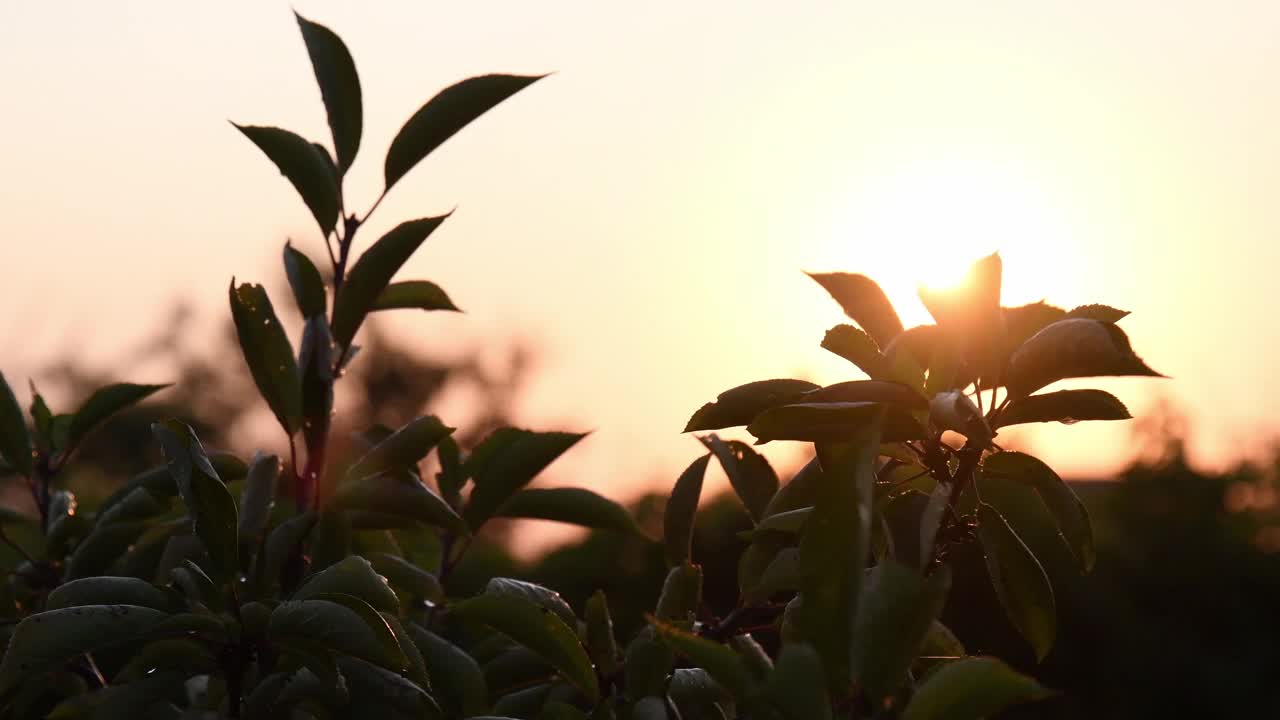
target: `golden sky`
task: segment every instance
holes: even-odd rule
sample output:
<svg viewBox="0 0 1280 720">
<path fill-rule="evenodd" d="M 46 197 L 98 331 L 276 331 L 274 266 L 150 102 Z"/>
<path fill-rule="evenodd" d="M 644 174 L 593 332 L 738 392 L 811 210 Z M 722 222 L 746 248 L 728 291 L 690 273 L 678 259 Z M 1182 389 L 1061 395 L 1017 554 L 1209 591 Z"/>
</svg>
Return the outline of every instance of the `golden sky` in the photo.
<svg viewBox="0 0 1280 720">
<path fill-rule="evenodd" d="M 397 325 L 426 350 L 516 334 L 540 345 L 538 374 L 518 413 L 531 426 L 598 430 L 555 467 L 558 474 L 620 497 L 642 479 L 672 480 L 700 449 L 679 431 L 692 411 L 726 388 L 764 377 L 854 378 L 857 372 L 817 345 L 840 311 L 801 270 L 857 270 L 882 280 L 908 324 L 927 321 L 914 287 L 957 276 L 968 261 L 999 249 L 1005 261 L 1006 305 L 1044 298 L 1064 306 L 1102 301 L 1134 312 L 1123 324 L 1141 355 L 1173 380 L 1100 380 L 1140 414 L 1162 393 L 1192 412 L 1195 458 L 1217 465 L 1255 451 L 1271 439 L 1280 400 L 1280 325 L 1272 317 L 1280 249 L 1280 5 L 1265 2 L 905 3 L 837 2 L 560 3 L 295 2 L 297 10 L 343 35 L 362 75 L 366 138 L 347 187 L 362 206 L 380 191 L 381 154 L 403 120 L 435 91 L 463 77 L 489 72 L 554 73 L 469 127 L 397 186 L 366 233 L 367 241 L 396 221 L 458 209 L 400 276 L 439 281 L 468 313 L 459 317 L 404 316 Z M 0 62 L 5 88 L 0 125 L 0 205 L 3 210 L 0 365 L 19 379 L 69 351 L 104 367 L 119 361 L 121 347 L 151 330 L 177 296 L 197 300 L 206 319 L 222 317 L 228 278 L 271 279 L 286 236 L 318 259 L 323 253 L 306 210 L 283 179 L 225 120 L 283 126 L 328 142 L 323 110 L 288 2 L 21 2 L 0 4 Z M 1023 439 L 1066 474 L 1114 470 L 1132 453 L 1124 423 L 1047 428 Z"/>
</svg>

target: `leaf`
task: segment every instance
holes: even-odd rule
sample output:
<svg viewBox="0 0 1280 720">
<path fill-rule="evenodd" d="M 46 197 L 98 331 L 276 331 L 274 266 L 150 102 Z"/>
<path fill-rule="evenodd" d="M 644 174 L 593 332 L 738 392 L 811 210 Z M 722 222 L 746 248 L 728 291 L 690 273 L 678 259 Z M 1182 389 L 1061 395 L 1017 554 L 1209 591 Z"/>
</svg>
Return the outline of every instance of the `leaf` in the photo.
<svg viewBox="0 0 1280 720">
<path fill-rule="evenodd" d="M 606 597 L 602 590 L 597 590 L 587 600 L 585 611 L 586 636 L 585 643 L 590 657 L 601 674 L 607 676 L 614 674 L 618 669 L 618 649 Z"/>
<path fill-rule="evenodd" d="M 594 703 L 599 699 L 599 689 L 594 669 L 574 630 L 568 626 L 554 613 L 542 606 L 522 597 L 487 593 L 451 605 L 450 614 L 464 620 L 488 625 L 542 656 Z"/>
<path fill-rule="evenodd" d="M 444 602 L 444 592 L 438 579 L 435 575 L 423 569 L 403 558 L 385 553 L 367 553 L 366 557 L 376 572 L 385 577 L 392 586 L 400 588 L 417 598 L 435 604 Z"/>
<path fill-rule="evenodd" d="M 780 592 L 799 590 L 801 583 L 801 565 L 799 547 L 786 547 L 776 553 L 753 587 L 744 594 L 744 600 L 750 604 L 766 603 L 772 596 Z"/>
<path fill-rule="evenodd" d="M 932 625 L 943 608 L 951 582 L 950 572 L 943 565 L 927 579 L 914 570 L 892 561 L 884 561 L 871 570 L 859 601 L 853 644 L 853 676 L 868 695 L 873 705 L 880 705 L 884 699 L 895 694 L 906 678 L 911 665 L 917 658 Z"/>
<path fill-rule="evenodd" d="M 487 706 L 488 691 L 482 670 L 472 656 L 445 639 L 413 623 L 408 623 L 406 629 L 421 653 L 429 675 L 433 680 L 433 687 L 447 717 L 474 717 L 483 712 Z"/>
<path fill-rule="evenodd" d="M 521 489 L 561 455 L 583 438 L 586 434 L 559 432 L 539 432 L 511 429 L 486 449 L 483 444 L 476 449 L 468 463 L 475 484 L 463 514 L 468 526 L 476 531 L 515 493 Z"/>
<path fill-rule="evenodd" d="M 213 562 L 220 580 L 232 579 L 238 571 L 237 509 L 232 497 L 210 463 L 192 429 L 179 422 L 171 420 L 152 424 L 152 431 L 159 441 L 168 466 L 192 520 L 193 529 L 200 539 Z"/>
<path fill-rule="evenodd" d="M 61 666 L 67 661 L 82 654 L 137 640 L 169 617 L 166 613 L 147 607 L 128 605 L 92 605 L 57 609 L 34 614 L 23 619 L 14 630 L 0 666 L 0 695 L 6 694 L 20 684 Z"/>
<path fill-rule="evenodd" d="M 414 166 L 457 132 L 493 107 L 525 87 L 545 76 L 495 75 L 469 78 L 446 88 L 430 100 L 409 119 L 391 143 L 385 160 L 384 175 L 386 187 L 390 188 Z"/>
<path fill-rule="evenodd" d="M 677 653 L 689 659 L 694 665 L 707 671 L 715 681 L 727 690 L 735 699 L 743 700 L 755 690 L 755 682 L 741 657 L 732 649 L 719 643 L 696 636 L 677 627 L 657 620 L 650 620 L 659 636 L 665 642 Z"/>
<path fill-rule="evenodd" d="M 366 510 L 409 518 L 430 525 L 447 529 L 456 534 L 467 535 L 471 530 L 446 502 L 428 488 L 411 473 L 402 471 L 398 474 L 387 474 L 368 477 L 340 485 L 330 500 L 330 508 L 336 510 Z"/>
<path fill-rule="evenodd" d="M 1104 391 L 1095 389 L 1066 390 L 1028 396 L 1012 402 L 997 418 L 995 424 L 997 428 L 1018 424 L 1038 422 L 1059 422 L 1067 424 L 1088 420 L 1123 420 L 1133 418 L 1120 399 Z"/>
<path fill-rule="evenodd" d="M 59 586 L 50 592 L 45 603 L 45 611 L 72 607 L 96 605 L 135 605 L 163 611 L 169 608 L 169 599 L 162 591 L 150 583 L 140 579 L 129 577 L 100 576 L 73 580 Z"/>
<path fill-rule="evenodd" d="M 699 439 L 717 456 L 735 492 L 746 507 L 754 522 L 760 521 L 769 502 L 777 491 L 779 484 L 777 476 L 767 460 L 744 443 L 737 441 L 726 442 L 713 434 Z"/>
<path fill-rule="evenodd" d="M 359 555 L 351 555 L 311 576 L 292 596 L 292 600 L 305 600 L 328 594 L 337 593 L 348 595 L 361 599 L 376 610 L 397 614 L 400 610 L 399 601 L 385 579 L 374 570 L 369 561 Z"/>
<path fill-rule="evenodd" d="M 272 612 L 268 626 L 270 641 L 288 645 L 294 641 L 315 644 L 395 670 L 404 669 L 407 664 L 394 635 L 382 617 L 371 607 L 356 598 L 330 595 L 323 598 L 281 602 Z"/>
<path fill-rule="evenodd" d="M 664 510 L 663 530 L 666 558 L 669 565 L 681 565 L 690 559 L 695 520 L 705 474 L 711 455 L 707 454 L 694 461 L 679 477 Z"/>
<path fill-rule="evenodd" d="M 992 431 L 982 413 L 973 401 L 959 389 L 937 393 L 930 402 L 930 420 L 939 430 L 949 430 L 959 433 L 976 446 L 988 447 L 992 436 Z"/>
<path fill-rule="evenodd" d="M 838 383 L 803 393 L 797 398 L 796 403 L 874 402 L 900 406 L 913 410 L 927 409 L 929 401 L 917 390 L 898 382 L 874 380 L 858 380 Z"/>
<path fill-rule="evenodd" d="M 1068 314 L 1062 309 L 1042 301 L 1019 306 L 1002 308 L 1002 313 L 1005 321 L 1007 346 L 1011 352 L 1028 339 L 1049 325 L 1065 318 Z"/>
<path fill-rule="evenodd" d="M 308 20 L 294 12 L 296 17 L 320 88 L 333 138 L 338 167 L 344 173 L 351 165 L 357 153 L 362 133 L 362 102 L 360 85 L 353 59 L 342 40 L 328 28 Z"/>
<path fill-rule="evenodd" d="M 791 534 L 799 533 L 813 511 L 813 506 L 794 509 L 763 518 L 752 533 L 753 536 L 758 536 L 765 532 L 779 532 Z"/>
<path fill-rule="evenodd" d="M 1012 479 L 1034 488 L 1057 523 L 1060 535 L 1078 561 L 1081 571 L 1087 573 L 1092 570 L 1096 557 L 1091 521 L 1086 507 L 1070 487 L 1047 465 L 1035 457 L 1019 452 L 1006 451 L 988 456 L 983 464 L 983 473 Z"/>
<path fill-rule="evenodd" d="M 502 505 L 496 514 L 500 516 L 541 519 L 642 535 L 642 531 L 625 508 L 616 502 L 584 488 L 566 487 L 562 488 L 537 488 L 520 490 Z"/>
<path fill-rule="evenodd" d="M 33 471 L 33 451 L 31 439 L 23 412 L 11 388 L 0 372 L 0 453 L 12 468 L 23 476 L 30 477 Z"/>
<path fill-rule="evenodd" d="M 287 278 L 299 310 L 304 318 L 325 315 L 327 303 L 325 284 L 318 270 L 307 256 L 293 247 L 290 243 L 286 243 L 283 253 L 283 260 Z"/>
<path fill-rule="evenodd" d="M 359 478 L 377 474 L 394 469 L 413 469 L 443 438 L 452 434 L 456 428 L 446 426 L 436 416 L 429 415 L 418 418 L 403 426 L 369 450 L 347 472 L 348 477 Z"/>
<path fill-rule="evenodd" d="M 1015 704 L 1045 699 L 1055 694 L 1031 678 L 1016 672 L 994 657 L 971 657 L 942 665 L 923 680 L 901 716 L 903 720 L 977 720 L 995 715 Z"/>
<path fill-rule="evenodd" d="M 242 546 L 256 547 L 261 539 L 275 501 L 278 478 L 281 470 L 280 459 L 274 455 L 257 452 L 254 456 L 243 485 L 239 508 L 238 539 Z"/>
<path fill-rule="evenodd" d="M 502 597 L 516 597 L 526 600 L 554 613 L 567 627 L 576 628 L 577 621 L 572 609 L 564 599 L 555 591 L 533 583 L 505 577 L 490 578 L 484 589 L 484 594 Z"/>
<path fill-rule="evenodd" d="M 264 549 L 257 558 L 257 573 L 268 587 L 282 586 L 286 591 L 291 591 L 296 583 L 296 577 L 283 577 L 292 573 L 301 574 L 301 545 L 316 523 L 316 515 L 309 511 L 295 516 L 279 524 L 268 534 Z M 298 567 L 290 567 L 291 561 Z"/>
<path fill-rule="evenodd" d="M 666 698 L 651 695 L 647 695 L 639 699 L 634 706 L 631 713 L 631 720 L 668 720 L 672 717 L 668 712 Z"/>
<path fill-rule="evenodd" d="M 334 231 L 338 215 L 339 197 L 338 179 L 333 170 L 332 161 L 324 150 L 292 132 L 274 127 L 232 125 L 247 137 L 276 165 L 283 175 L 288 179 L 310 210 L 326 237 Z"/>
<path fill-rule="evenodd" d="M 1096 304 L 1091 304 L 1077 307 L 1066 313 L 1066 318 L 1081 318 L 1095 320 L 1108 323 L 1115 323 L 1129 315 L 1129 311 L 1120 310 L 1106 305 Z"/>
<path fill-rule="evenodd" d="M 665 694 L 668 676 L 675 661 L 674 653 L 669 646 L 658 638 L 656 630 L 651 626 L 645 626 L 627 646 L 624 665 L 624 686 L 628 698 L 634 700 L 645 696 Z"/>
<path fill-rule="evenodd" d="M 885 379 L 889 374 L 889 364 L 874 340 L 864 331 L 851 325 L 841 324 L 827 330 L 820 347 L 848 360 L 873 379 Z"/>
<path fill-rule="evenodd" d="M 389 284 L 376 298 L 370 310 L 375 311 L 398 309 L 418 309 L 426 311 L 460 311 L 453 303 L 444 290 L 434 283 L 427 281 L 403 281 Z"/>
<path fill-rule="evenodd" d="M 1125 333 L 1115 325 L 1095 320 L 1077 318 L 1064 320 L 1051 324 L 1029 339 L 1013 353 L 1006 378 L 1009 391 L 1013 398 L 1023 397 L 1055 381 L 1068 378 L 1100 376 L 1143 376 L 1164 377 L 1149 367 L 1135 354 Z"/>
<path fill-rule="evenodd" d="M 126 383 L 120 383 L 101 388 L 94 392 L 76 412 L 70 421 L 65 446 L 68 454 L 99 424 L 115 413 L 138 402 L 159 390 L 169 387 L 169 384 L 153 385 L 142 385 Z"/>
<path fill-rule="evenodd" d="M 300 428 L 302 416 L 302 401 L 299 374 L 292 347 L 276 315 L 264 288 L 260 285 L 246 283 L 236 287 L 234 279 L 229 289 L 230 303 L 241 350 L 259 391 L 286 432 L 291 436 Z"/>
<path fill-rule="evenodd" d="M 993 506 L 983 503 L 978 506 L 979 535 L 986 558 L 987 568 L 997 595 L 1013 625 L 1032 647 L 1038 660 L 1043 660 L 1053 646 L 1056 633 L 1056 613 L 1053 589 L 1042 566 L 1022 540 Z"/>
<path fill-rule="evenodd" d="M 795 621 L 801 638 L 813 645 L 822 658 L 829 686 L 834 691 L 843 692 L 850 676 L 854 621 L 868 555 L 875 472 L 874 464 L 880 442 L 880 428 L 883 410 L 873 405 L 874 410 L 849 438 L 847 445 L 817 447 L 823 471 L 815 487 L 815 509 L 806 524 L 800 543 L 801 595 L 804 599 Z"/>
<path fill-rule="evenodd" d="M 146 528 L 146 524 L 139 522 L 128 522 L 97 527 L 90 535 L 79 542 L 66 564 L 65 578 L 70 580 L 102 574 L 121 556 Z"/>
<path fill-rule="evenodd" d="M 942 290 L 920 287 L 919 296 L 941 329 L 961 339 L 974 335 L 989 335 L 991 325 L 1001 319 L 1000 301 L 1002 280 L 1002 260 L 997 252 L 972 263 L 963 280 L 954 287 Z"/>
<path fill-rule="evenodd" d="M 374 307 L 378 298 L 387 287 L 392 277 L 427 238 L 445 219 L 448 215 L 407 221 L 402 223 L 381 237 L 359 258 L 348 273 L 340 290 L 335 296 L 332 329 L 335 342 L 341 348 L 348 347 L 366 316 Z"/>
<path fill-rule="evenodd" d="M 832 718 L 831 704 L 822 678 L 824 673 L 820 656 L 810 644 L 792 643 L 782 647 L 773 671 L 761 693 L 764 700 L 781 714 L 785 720 L 828 720 Z"/>
<path fill-rule="evenodd" d="M 902 324 L 890 301 L 877 283 L 864 275 L 845 273 L 809 273 L 810 277 L 823 287 L 840 305 L 845 314 L 860 325 L 880 347 L 884 347 L 903 330 Z"/>
<path fill-rule="evenodd" d="M 761 413 L 746 429 L 762 443 L 777 440 L 796 440 L 814 442 L 844 442 L 856 436 L 860 429 L 873 417 L 881 417 L 882 404 L 867 402 L 834 402 L 830 403 L 801 403 L 780 406 Z M 883 413 L 885 425 L 883 441 L 894 442 L 923 437 L 923 430 L 907 413 Z"/>
<path fill-rule="evenodd" d="M 803 392 L 819 388 L 816 384 L 804 380 L 784 379 L 774 379 L 753 382 L 722 392 L 714 402 L 703 405 L 690 419 L 683 432 L 720 429 L 730 427 L 748 425 L 761 412 L 777 406 L 795 402 Z"/>
<path fill-rule="evenodd" d="M 655 614 L 659 619 L 677 624 L 689 628 L 702 602 L 702 589 L 703 577 L 701 567 L 688 563 L 670 568 L 664 582 L 657 603 Z"/>
</svg>

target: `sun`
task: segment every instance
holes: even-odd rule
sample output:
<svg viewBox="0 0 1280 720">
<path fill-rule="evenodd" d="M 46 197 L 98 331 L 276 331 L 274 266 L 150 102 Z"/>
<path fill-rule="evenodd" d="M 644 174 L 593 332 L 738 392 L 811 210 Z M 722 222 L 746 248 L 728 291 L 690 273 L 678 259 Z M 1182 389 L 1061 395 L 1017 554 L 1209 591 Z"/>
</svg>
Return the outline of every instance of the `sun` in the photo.
<svg viewBox="0 0 1280 720">
<path fill-rule="evenodd" d="M 1073 224 L 1060 199 L 1045 184 L 989 162 L 960 162 L 952 160 L 908 163 L 892 174 L 859 185 L 835 222 L 826 245 L 822 249 L 824 269 L 865 273 L 880 282 L 908 325 L 932 322 L 916 297 L 919 286 L 941 289 L 959 286 L 972 262 L 997 250 L 1005 261 L 1003 304 L 1009 305 L 1073 295 L 1071 284 L 1078 260 L 1072 250 Z"/>
</svg>

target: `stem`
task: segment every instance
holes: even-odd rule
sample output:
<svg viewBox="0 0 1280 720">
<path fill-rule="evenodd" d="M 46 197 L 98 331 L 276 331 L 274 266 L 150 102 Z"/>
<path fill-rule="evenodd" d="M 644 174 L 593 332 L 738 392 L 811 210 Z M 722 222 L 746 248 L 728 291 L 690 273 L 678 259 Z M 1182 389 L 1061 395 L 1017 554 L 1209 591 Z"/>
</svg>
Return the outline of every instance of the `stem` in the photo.
<svg viewBox="0 0 1280 720">
<path fill-rule="evenodd" d="M 3 525 L 0 525 L 0 542 L 3 542 L 21 556 L 29 563 L 36 567 L 37 562 L 28 552 L 9 537 L 4 530 Z"/>
<path fill-rule="evenodd" d="M 440 576 L 440 581 L 442 585 L 450 574 L 460 563 L 463 557 L 472 544 L 472 538 L 470 537 L 464 539 L 456 556 L 451 559 L 450 556 L 454 543 L 454 536 L 450 535 L 446 540 L 444 545 L 442 565 Z"/>
</svg>

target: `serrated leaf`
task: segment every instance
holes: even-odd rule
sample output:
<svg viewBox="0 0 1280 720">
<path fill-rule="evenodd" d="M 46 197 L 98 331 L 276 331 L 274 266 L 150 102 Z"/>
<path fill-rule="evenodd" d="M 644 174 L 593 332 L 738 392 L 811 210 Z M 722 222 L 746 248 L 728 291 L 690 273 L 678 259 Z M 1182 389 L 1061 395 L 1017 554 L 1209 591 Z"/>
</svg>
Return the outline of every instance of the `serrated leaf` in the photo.
<svg viewBox="0 0 1280 720">
<path fill-rule="evenodd" d="M 426 311 L 461 311 L 454 304 L 444 290 L 434 283 L 427 281 L 403 281 L 389 284 L 376 298 L 371 309 L 373 311 L 400 309 L 418 309 Z"/>
<path fill-rule="evenodd" d="M 874 380 L 860 380 L 837 383 L 800 394 L 795 403 L 874 402 L 900 406 L 912 410 L 922 410 L 928 408 L 928 401 L 918 390 L 898 382 Z"/>
<path fill-rule="evenodd" d="M 168 384 L 150 385 L 120 383 L 106 386 L 98 389 L 80 406 L 71 419 L 64 446 L 67 453 L 73 451 L 86 436 L 101 423 L 117 412 L 139 402 L 154 393 L 169 386 Z"/>
<path fill-rule="evenodd" d="M 901 716 L 903 720 L 977 720 L 993 716 L 1013 705 L 1047 698 L 1055 694 L 1031 678 L 1016 672 L 994 657 L 970 657 L 943 665 L 923 679 Z"/>
<path fill-rule="evenodd" d="M 317 643 L 326 648 L 371 662 L 397 671 L 405 668 L 406 662 L 393 633 L 384 620 L 372 607 L 356 598 L 330 595 L 322 598 L 283 602 L 272 611 L 267 630 L 272 641 L 287 645 L 296 640 L 306 643 Z"/>
<path fill-rule="evenodd" d="M 402 223 L 378 239 L 356 262 L 348 273 L 340 290 L 335 297 L 332 327 L 334 340 L 340 348 L 348 347 L 360 326 L 396 273 L 435 229 L 446 219 L 447 215 L 408 221 Z"/>
<path fill-rule="evenodd" d="M 1065 317 L 1090 319 L 1108 323 L 1115 323 L 1129 315 L 1129 311 L 1120 310 L 1106 305 L 1098 304 L 1090 304 L 1077 307 L 1066 313 Z"/>
<path fill-rule="evenodd" d="M 714 402 L 703 405 L 690 419 L 683 432 L 720 429 L 730 427 L 748 425 L 760 413 L 771 408 L 793 402 L 804 392 L 817 389 L 818 385 L 804 380 L 786 379 L 773 379 L 749 383 L 720 393 Z"/>
<path fill-rule="evenodd" d="M 169 598 L 158 588 L 143 580 L 130 577 L 100 576 L 77 579 L 61 585 L 48 594 L 45 604 L 45 610 L 55 610 L 64 608 L 97 605 L 129 605 L 146 607 L 163 611 L 169 608 Z"/>
<path fill-rule="evenodd" d="M 478 529 L 514 494 L 525 486 L 548 466 L 585 436 L 585 434 L 560 432 L 536 432 L 512 429 L 510 433 L 505 433 L 492 452 L 483 453 L 483 464 L 467 464 L 476 471 L 472 475 L 474 486 L 463 514 L 468 526 L 474 531 Z M 473 461 L 481 452 L 481 447 L 472 456 Z"/>
<path fill-rule="evenodd" d="M 409 623 L 406 629 L 421 653 L 429 675 L 433 680 L 433 687 L 447 717 L 474 717 L 483 712 L 488 702 L 488 691 L 482 670 L 472 656 L 445 639 L 413 623 Z"/>
<path fill-rule="evenodd" d="M 405 124 L 392 142 L 386 156 L 384 175 L 386 187 L 390 188 L 414 166 L 456 133 L 490 109 L 525 87 L 545 76 L 522 76 L 494 74 L 470 78 L 446 88 L 421 107 Z"/>
<path fill-rule="evenodd" d="M 594 703 L 599 699 L 599 688 L 593 666 L 575 631 L 568 626 L 552 611 L 530 600 L 513 595 L 482 594 L 451 606 L 450 614 L 461 619 L 488 625 L 542 656 Z"/>
<path fill-rule="evenodd" d="M 398 614 L 400 609 L 398 599 L 383 577 L 374 570 L 369 561 L 360 556 L 352 555 L 311 576 L 293 594 L 292 599 L 300 601 L 331 593 L 339 593 L 356 597 L 367 603 L 376 610 Z"/>
<path fill-rule="evenodd" d="M 1062 309 L 1042 301 L 1019 306 L 1002 308 L 1006 329 L 1007 346 L 1011 352 L 1028 339 L 1049 325 L 1065 318 L 1068 314 Z"/>
<path fill-rule="evenodd" d="M 299 310 L 304 318 L 325 315 L 327 304 L 325 284 L 319 272 L 307 255 L 294 248 L 291 243 L 286 243 L 283 253 L 283 260 L 287 278 Z"/>
<path fill-rule="evenodd" d="M 137 640 L 158 626 L 169 617 L 166 613 L 147 607 L 127 605 L 92 605 L 64 608 L 33 614 L 22 620 L 14 630 L 0 666 L 0 695 L 6 694 L 19 684 L 50 670 L 56 669 L 68 660 L 82 654 Z"/>
<path fill-rule="evenodd" d="M 566 487 L 562 488 L 527 488 L 517 492 L 501 506 L 496 514 L 500 516 L 539 519 L 567 523 L 586 527 L 638 534 L 643 533 L 628 511 L 620 504 L 585 488 Z"/>
<path fill-rule="evenodd" d="M 1056 634 L 1056 610 L 1053 590 L 1046 573 L 1038 560 L 995 508 L 982 502 L 978 508 L 979 535 L 986 559 L 986 565 L 998 598 L 1016 629 L 1031 645 L 1038 660 L 1043 660 L 1053 646 Z"/>
<path fill-rule="evenodd" d="M 825 289 L 840 305 L 845 314 L 860 325 L 880 347 L 885 347 L 896 336 L 903 331 L 903 326 L 896 312 L 884 292 L 876 282 L 864 275 L 847 273 L 809 273 L 810 277 Z"/>
<path fill-rule="evenodd" d="M 234 279 L 229 289 L 230 304 L 242 353 L 260 393 L 286 432 L 291 436 L 300 428 L 302 416 L 302 399 L 299 373 L 292 347 L 262 285 L 246 283 L 236 287 Z"/>
<path fill-rule="evenodd" d="M 339 201 L 338 182 L 332 160 L 323 149 L 292 132 L 280 128 L 259 126 L 244 126 L 232 123 L 234 127 L 246 136 L 275 164 L 277 168 L 290 182 L 313 214 L 325 236 L 333 232 L 337 221 Z"/>
<path fill-rule="evenodd" d="M 761 519 L 768 504 L 777 491 L 779 484 L 777 476 L 767 460 L 744 443 L 737 441 L 723 441 L 714 434 L 699 438 L 717 458 L 736 493 L 755 522 Z"/>
<path fill-rule="evenodd" d="M 456 429 L 445 425 L 434 415 L 420 417 L 406 424 L 378 443 L 361 457 L 347 472 L 348 477 L 359 478 L 377 474 L 394 469 L 413 469 L 443 438 L 452 434 Z"/>
<path fill-rule="evenodd" d="M 1082 571 L 1086 573 L 1092 570 L 1096 557 L 1091 521 L 1086 507 L 1072 489 L 1046 464 L 1034 457 L 1020 452 L 1007 451 L 988 456 L 983 463 L 983 473 L 1012 479 L 1034 488 L 1056 522 L 1061 536 L 1076 558 Z"/>
<path fill-rule="evenodd" d="M 661 639 L 677 653 L 689 659 L 694 665 L 707 671 L 715 681 L 727 690 L 735 699 L 744 700 L 755 690 L 756 683 L 742 658 L 732 649 L 724 645 L 687 632 L 673 625 L 656 620 L 651 620 Z"/>
<path fill-rule="evenodd" d="M 884 561 L 871 570 L 859 601 L 855 628 L 853 652 L 853 676 L 868 695 L 874 706 L 897 692 L 918 655 L 931 626 L 943 608 L 950 585 L 950 574 L 945 566 L 939 568 L 927 579 L 914 570 L 892 561 Z"/>
<path fill-rule="evenodd" d="M 707 454 L 694 461 L 678 478 L 665 507 L 663 527 L 665 552 L 668 565 L 681 565 L 690 559 L 695 520 L 705 474 L 711 455 Z"/>
<path fill-rule="evenodd" d="M 344 483 L 338 487 L 329 502 L 329 508 L 336 510 L 365 510 L 408 518 L 430 525 L 447 529 L 457 534 L 465 535 L 470 533 L 470 529 L 459 515 L 441 498 L 424 485 L 415 475 L 405 470 L 394 474 L 378 475 Z"/>
<path fill-rule="evenodd" d="M 903 411 L 883 413 L 881 404 L 868 402 L 832 402 L 828 403 L 800 403 L 780 406 L 761 413 L 746 429 L 762 443 L 777 440 L 793 440 L 813 442 L 845 442 L 857 435 L 860 429 L 873 417 L 882 417 L 884 425 L 883 438 L 884 442 L 895 442 L 923 437 L 923 430 L 910 415 Z"/>
<path fill-rule="evenodd" d="M 342 40 L 334 32 L 295 13 L 322 96 L 333 138 L 338 167 L 343 173 L 350 167 L 358 150 L 362 133 L 362 101 L 360 83 L 352 57 Z"/>
<path fill-rule="evenodd" d="M 190 427 L 179 422 L 171 420 L 153 424 L 152 430 L 160 444 L 170 472 L 191 518 L 194 531 L 200 539 L 214 564 L 215 572 L 220 581 L 235 577 L 239 567 L 238 560 L 237 511 L 234 500 L 208 460 L 198 439 Z"/>
<path fill-rule="evenodd" d="M 811 645 L 800 643 L 791 643 L 782 647 L 772 674 L 761 692 L 764 700 L 779 713 L 784 720 L 830 720 L 832 716 L 831 705 L 823 679 L 824 673 L 821 657 Z"/>
<path fill-rule="evenodd" d="M 0 453 L 12 468 L 25 477 L 31 476 L 33 469 L 33 449 L 31 439 L 23 412 L 10 386 L 0 372 Z"/>
<path fill-rule="evenodd" d="M 1089 420 L 1123 420 L 1133 418 L 1124 404 L 1114 396 L 1102 390 L 1083 389 L 1079 390 L 1066 390 L 1028 396 L 1012 402 L 997 418 L 995 424 L 997 428 L 1018 424 L 1040 422 L 1060 422 L 1066 424 Z"/>
<path fill-rule="evenodd" d="M 873 379 L 885 379 L 889 374 L 889 363 L 874 340 L 864 331 L 851 325 L 840 324 L 827 331 L 821 343 L 821 347 L 849 361 Z"/>
<path fill-rule="evenodd" d="M 1135 354 L 1125 333 L 1114 324 L 1089 319 L 1074 318 L 1058 321 L 1048 326 L 1026 341 L 1012 355 L 1006 379 L 1010 395 L 1015 398 L 1023 397 L 1055 381 L 1068 378 L 1100 376 L 1141 376 L 1164 377 L 1149 367 Z"/>
</svg>

